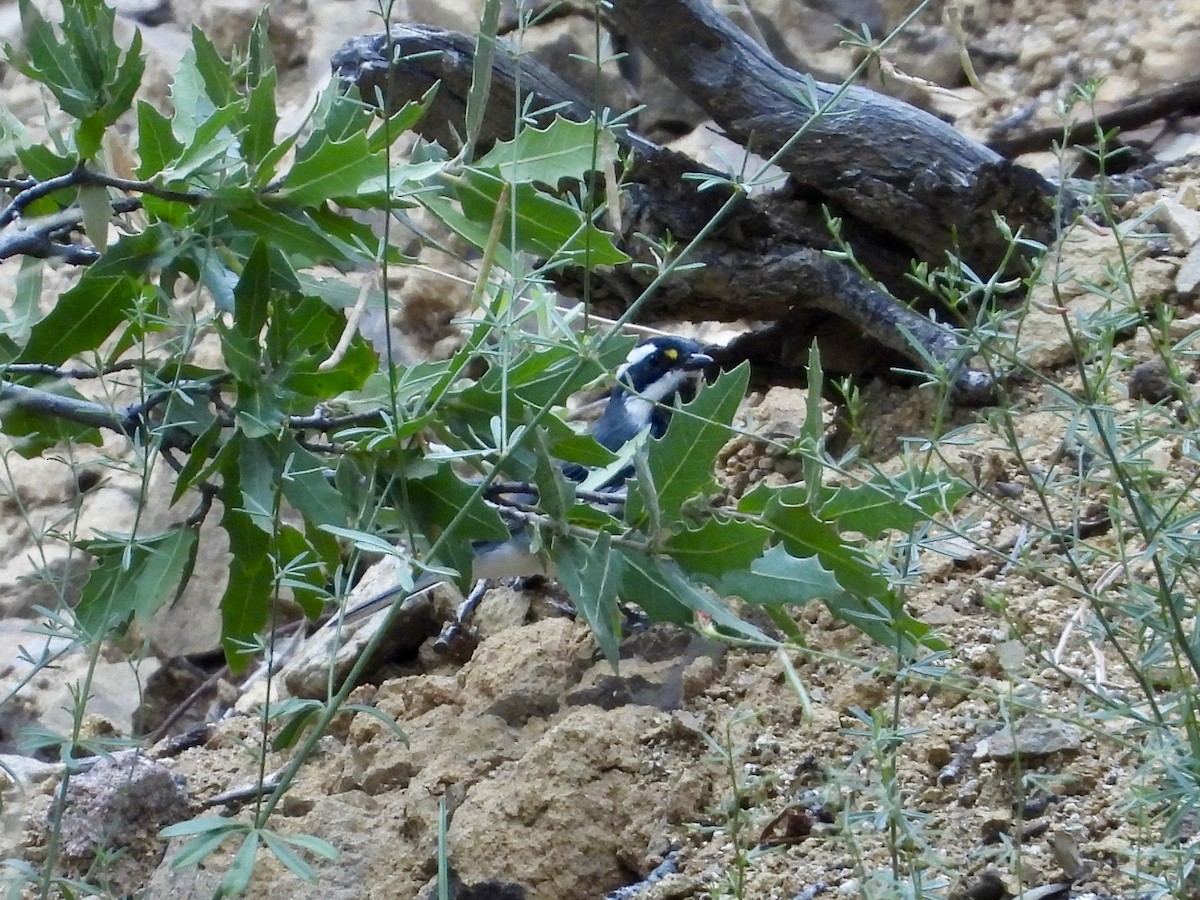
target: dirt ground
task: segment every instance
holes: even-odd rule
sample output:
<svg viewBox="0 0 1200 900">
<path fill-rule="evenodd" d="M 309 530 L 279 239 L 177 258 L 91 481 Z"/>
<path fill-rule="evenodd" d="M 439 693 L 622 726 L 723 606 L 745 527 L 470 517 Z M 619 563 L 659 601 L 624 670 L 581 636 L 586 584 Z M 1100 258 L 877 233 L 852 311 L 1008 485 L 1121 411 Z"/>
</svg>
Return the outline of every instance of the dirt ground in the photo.
<svg viewBox="0 0 1200 900">
<path fill-rule="evenodd" d="M 890 655 L 816 607 L 797 613 L 810 646 L 787 655 L 717 646 L 687 633 L 658 628 L 625 640 L 619 677 L 599 658 L 586 629 L 540 597 L 498 588 L 485 602 L 479 627 L 483 639 L 468 660 L 451 661 L 424 648 L 354 694 L 400 722 L 404 741 L 373 716 L 346 714 L 322 741 L 271 824 L 285 834 L 315 834 L 339 848 L 338 861 L 313 861 L 321 881 L 307 886 L 261 851 L 250 896 L 411 898 L 434 896 L 439 803 L 448 813 L 447 843 L 462 897 L 594 900 L 646 876 L 666 859 L 657 881 L 623 900 L 735 897 L 777 900 L 818 896 L 968 896 L 981 900 L 1072 882 L 1075 896 L 1145 897 L 1154 887 L 1130 876 L 1160 837 L 1129 803 L 1142 785 L 1135 736 L 1093 714 L 1088 692 L 1126 693 L 1135 685 L 1118 659 L 1095 648 L 1059 546 L 1025 543 L 1025 524 L 1042 516 L 1024 473 L 1059 466 L 1069 422 L 1055 404 L 1055 390 L 1080 388 L 1061 318 L 1036 294 L 1020 334 L 1020 352 L 1045 377 L 1012 387 L 1020 462 L 989 411 L 954 409 L 942 429 L 963 429 L 947 460 L 976 475 L 979 488 L 954 511 L 969 539 L 929 540 L 914 558 L 906 594 L 910 612 L 935 627 L 951 650 L 935 663 L 897 675 Z M 958 5 L 972 58 L 988 94 L 967 86 L 938 3 L 899 40 L 885 84 L 954 120 L 975 137 L 1052 123 L 1071 82 L 1101 77 L 1100 108 L 1199 72 L 1200 1 L 965 0 Z M 1167 246 L 1132 267 L 1138 301 L 1173 306 L 1175 339 L 1200 329 L 1195 283 L 1180 268 L 1200 233 L 1200 165 L 1190 161 L 1200 129 L 1185 118 L 1139 131 L 1147 157 L 1180 161 L 1157 190 L 1127 205 L 1162 225 Z M 834 9 L 859 16 L 881 34 L 908 12 L 902 2 L 751 2 L 767 44 L 830 75 L 847 71 L 854 54 L 837 45 Z M 239 713 L 210 728 L 200 745 L 178 752 L 154 751 L 196 815 L 210 798 L 257 779 L 259 719 Z M 322 76 L 324 61 L 345 36 L 375 29 L 367 4 L 342 0 L 289 0 L 277 6 L 279 40 L 293 53 L 282 92 L 298 108 Z M 932 392 L 877 383 L 865 386 L 861 438 L 871 463 L 895 471 L 905 445 L 930 433 L 938 414 Z M 233 856 L 228 846 L 197 868 L 173 869 L 145 835 L 104 877 L 111 895 L 209 897 Z M 29 765 L 0 808 L 5 854 L 38 863 L 54 771 Z M 11 657 L 30 621 L 28 520 L 7 509 L 0 546 L 8 590 L 0 638 Z M 54 462 L 16 463 L 2 479 L 26 512 L 49 519 L 77 488 Z M 1103 301 L 1084 285 L 1100 283 L 1117 250 L 1112 234 L 1084 230 L 1064 250 L 1075 288 L 1064 295 L 1073 310 L 1092 311 Z M 113 655 L 95 696 L 93 729 L 129 731 L 129 695 L 160 669 L 158 659 L 132 667 Z M 197 17 L 219 42 L 255 4 L 179 4 L 147 41 L 165 73 L 183 23 Z M 0 713 L 3 737 L 28 720 L 62 728 L 62 681 L 43 677 Z M 779 388 L 748 399 L 748 424 L 786 435 L 803 418 L 804 392 Z M 175 626 L 200 645 L 212 640 L 214 584 L 207 582 Z M 1190 483 L 1196 465 L 1173 437 L 1145 449 L 1168 474 L 1162 490 Z M 411 0 L 396 16 L 469 30 L 474 10 Z M 787 467 L 750 448 L 730 456 L 726 478 L 787 474 Z M 1152 355 L 1147 339 L 1132 334 L 1116 351 L 1128 372 Z M 1086 514 L 1103 515 L 1108 495 L 1096 489 L 1076 500 Z M 9 106 L 32 114 L 31 100 L 8 71 Z M 129 497 L 112 496 L 90 516 L 111 523 Z M 556 31 L 533 41 L 552 57 L 569 37 Z M 74 864 L 82 875 L 91 859 L 84 840 Z M 286 756 L 271 753 L 263 770 L 278 770 Z M 1027 158 L 1038 169 L 1054 162 L 1045 152 Z M 1132 413 L 1145 401 L 1123 399 L 1117 411 Z M 1100 579 L 1105 565 L 1091 562 L 1084 577 Z M 72 566 L 65 554 L 37 564 Z M 1115 550 L 1116 533 L 1095 538 Z"/>
</svg>

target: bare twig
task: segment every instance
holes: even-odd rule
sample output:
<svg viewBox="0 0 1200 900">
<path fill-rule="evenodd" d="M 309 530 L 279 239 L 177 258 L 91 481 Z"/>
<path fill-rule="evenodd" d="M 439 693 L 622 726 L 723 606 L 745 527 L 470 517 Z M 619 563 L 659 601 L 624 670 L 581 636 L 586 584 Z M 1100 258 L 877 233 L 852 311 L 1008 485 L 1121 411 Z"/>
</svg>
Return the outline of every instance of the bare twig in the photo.
<svg viewBox="0 0 1200 900">
<path fill-rule="evenodd" d="M 142 416 L 136 407 L 128 407 L 123 412 L 118 412 L 102 404 L 68 397 L 0 380 L 0 402 L 7 402 L 24 411 L 49 415 L 85 426 L 117 432 L 133 438 L 143 426 Z"/>
<path fill-rule="evenodd" d="M 32 203 L 55 192 L 73 187 L 93 185 L 109 187 L 131 193 L 148 194 L 165 200 L 197 204 L 207 199 L 209 195 L 199 192 L 173 191 L 150 182 L 122 178 L 91 170 L 79 165 L 69 173 L 34 183 L 20 191 L 0 215 L 0 227 L 9 225 L 20 219 L 25 209 Z"/>
<path fill-rule="evenodd" d="M 99 378 L 119 372 L 137 368 L 142 364 L 137 360 L 123 360 L 101 370 L 87 369 L 68 369 L 43 363 L 11 364 L 0 367 L 0 371 L 9 376 L 39 376 L 69 380 L 85 380 Z"/>
<path fill-rule="evenodd" d="M 20 255 L 38 258 L 60 258 L 73 265 L 90 265 L 98 259 L 100 254 L 92 248 L 66 242 L 66 238 L 82 224 L 82 211 L 76 206 L 46 216 L 29 219 L 10 217 L 11 205 L 0 216 L 6 221 L 0 229 L 0 260 Z M 113 213 L 122 214 L 141 208 L 141 201 L 137 198 L 122 198 L 112 202 Z"/>
<path fill-rule="evenodd" d="M 1200 78 L 1192 78 L 1169 87 L 1130 99 L 1120 107 L 1095 117 L 1089 117 L 1073 124 L 1066 130 L 1065 139 L 1067 145 L 1081 144 L 1094 145 L 1097 133 L 1106 133 L 1113 129 L 1135 129 L 1156 121 L 1200 112 Z M 1003 137 L 994 131 L 988 143 L 989 147 L 1004 157 L 1011 158 L 1024 153 L 1049 149 L 1056 141 L 1064 141 L 1064 130 L 1061 124 L 1037 129 L 1010 137 Z"/>
</svg>

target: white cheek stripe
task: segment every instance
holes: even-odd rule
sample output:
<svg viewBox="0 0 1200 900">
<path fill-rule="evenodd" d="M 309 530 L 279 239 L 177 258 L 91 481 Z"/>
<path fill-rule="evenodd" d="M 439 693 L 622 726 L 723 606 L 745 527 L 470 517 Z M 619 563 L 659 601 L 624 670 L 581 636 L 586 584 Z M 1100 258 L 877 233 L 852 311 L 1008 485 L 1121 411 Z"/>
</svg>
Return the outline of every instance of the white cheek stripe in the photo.
<svg viewBox="0 0 1200 900">
<path fill-rule="evenodd" d="M 687 376 L 687 372 L 680 370 L 672 370 L 650 384 L 640 392 L 639 396 L 653 401 L 660 402 L 677 392 Z"/>
<path fill-rule="evenodd" d="M 617 379 L 621 380 L 629 368 L 629 367 L 637 364 L 657 352 L 657 348 L 651 344 L 639 344 L 632 349 L 627 356 L 626 360 L 618 369 L 616 375 Z"/>
</svg>

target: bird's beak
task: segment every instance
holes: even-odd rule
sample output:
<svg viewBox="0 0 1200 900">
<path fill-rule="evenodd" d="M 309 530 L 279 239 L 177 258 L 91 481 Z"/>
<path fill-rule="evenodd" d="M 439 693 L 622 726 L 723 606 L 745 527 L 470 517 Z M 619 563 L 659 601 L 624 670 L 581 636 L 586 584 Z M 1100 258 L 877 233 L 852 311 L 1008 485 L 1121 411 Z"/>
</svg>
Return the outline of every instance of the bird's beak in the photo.
<svg viewBox="0 0 1200 900">
<path fill-rule="evenodd" d="M 690 355 L 681 367 L 687 370 L 698 370 L 714 364 L 714 358 L 704 353 L 698 352 Z"/>
</svg>

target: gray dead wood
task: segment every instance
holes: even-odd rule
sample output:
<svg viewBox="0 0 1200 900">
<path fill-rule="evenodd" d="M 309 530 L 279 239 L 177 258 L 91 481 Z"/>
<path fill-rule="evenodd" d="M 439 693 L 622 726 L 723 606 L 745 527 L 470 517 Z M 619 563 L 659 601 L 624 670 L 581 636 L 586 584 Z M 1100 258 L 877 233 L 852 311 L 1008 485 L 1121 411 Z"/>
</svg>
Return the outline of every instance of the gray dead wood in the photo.
<svg viewBox="0 0 1200 900">
<path fill-rule="evenodd" d="M 996 211 L 1041 240 L 1052 235 L 1051 187 L 1035 174 L 1015 166 L 919 110 L 864 89 L 853 88 L 831 114 L 819 116 L 779 160 L 792 177 L 784 187 L 768 195 L 741 199 L 690 258 L 705 265 L 672 278 L 640 307 L 641 319 L 750 320 L 768 324 L 723 361 L 750 358 L 779 376 L 805 365 L 808 338 L 835 318 L 872 340 L 856 340 L 842 371 L 878 371 L 900 362 L 922 368 L 925 355 L 953 367 L 960 399 L 985 400 L 990 386 L 986 378 L 960 365 L 966 353 L 953 332 L 896 301 L 887 290 L 825 254 L 831 246 L 825 211 L 843 218 L 844 233 L 867 269 L 897 297 L 913 293 L 905 277 L 913 257 L 941 264 L 958 235 L 958 251 L 976 270 L 988 272 L 1005 251 L 991 218 Z M 803 97 L 830 97 L 834 90 L 781 66 L 703 3 L 674 0 L 621 1 L 610 11 L 615 21 L 731 135 L 761 153 L 781 147 L 812 115 Z M 385 34 L 353 38 L 333 57 L 334 72 L 357 85 L 363 97 L 394 109 L 439 84 L 434 105 L 418 127 L 426 137 L 455 147 L 462 131 L 473 66 L 474 40 L 426 25 L 393 25 L 391 64 Z M 686 173 L 716 174 L 690 159 L 625 131 L 620 138 L 631 158 L 624 179 L 630 187 L 621 246 L 639 262 L 652 262 L 648 247 L 635 234 L 686 241 L 698 233 L 733 192 L 723 187 L 700 192 Z M 492 89 L 480 143 L 511 137 L 515 108 L 544 124 L 554 113 L 582 121 L 592 110 L 553 73 L 526 57 L 518 60 L 497 47 Z M 599 313 L 619 314 L 643 292 L 653 275 L 642 267 L 591 272 L 588 295 Z M 578 297 L 583 287 L 577 269 L 554 274 L 559 289 Z"/>
</svg>

